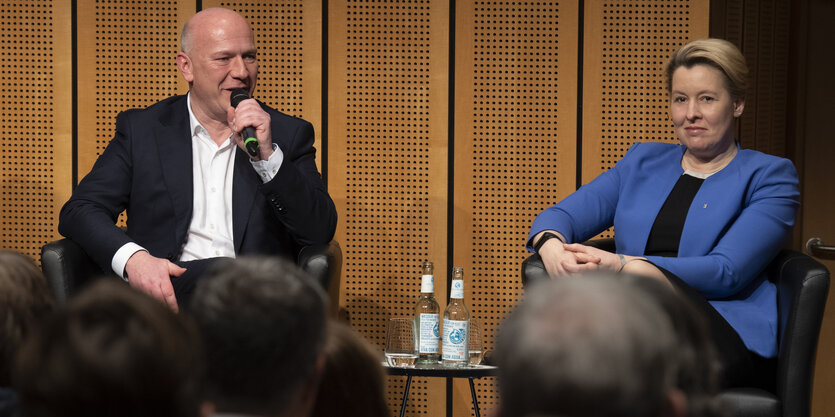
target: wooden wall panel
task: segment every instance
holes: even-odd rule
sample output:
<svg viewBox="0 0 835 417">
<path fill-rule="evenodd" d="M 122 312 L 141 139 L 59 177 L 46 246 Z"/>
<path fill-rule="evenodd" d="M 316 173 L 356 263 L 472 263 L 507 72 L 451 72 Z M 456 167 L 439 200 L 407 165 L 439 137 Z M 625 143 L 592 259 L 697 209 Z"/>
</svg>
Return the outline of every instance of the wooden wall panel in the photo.
<svg viewBox="0 0 835 417">
<path fill-rule="evenodd" d="M 115 118 L 118 113 L 133 108 L 143 108 L 172 95 L 187 93 L 187 84 L 182 79 L 176 66 L 175 56 L 179 48 L 179 37 L 182 26 L 195 10 L 195 1 L 161 0 L 83 0 L 78 2 L 77 18 L 78 22 L 78 176 L 80 180 L 89 171 L 98 156 L 113 137 L 115 130 Z"/>
<path fill-rule="evenodd" d="M 321 151 L 322 135 L 322 1 L 286 0 L 278 2 L 270 0 L 243 0 L 237 1 L 203 0 L 203 9 L 211 7 L 223 7 L 237 11 L 249 22 L 254 31 L 259 63 L 259 74 L 255 97 L 281 112 L 304 119 L 313 124 L 315 135 L 314 147 Z M 316 161 L 321 170 L 321 153 L 317 152 Z"/>
<path fill-rule="evenodd" d="M 11 249 L 39 260 L 41 246 L 57 237 L 57 213 L 71 191 L 72 148 L 71 133 L 72 102 L 71 97 L 71 22 L 70 3 L 60 0 L 41 0 L 5 4 L 0 13 L 0 112 L 0 153 L 2 160 L 0 167 L 0 248 Z"/>
<path fill-rule="evenodd" d="M 456 8 L 454 162 L 453 170 L 454 194 L 453 257 L 455 265 L 465 268 L 466 302 L 472 317 L 481 320 L 487 349 L 493 349 L 497 326 L 521 297 L 520 264 L 528 254 L 523 247 L 531 224 L 537 214 L 574 190 L 576 174 L 576 116 L 578 37 L 578 7 L 575 1 L 459 1 Z M 472 403 L 466 381 L 461 380 L 454 386 L 454 416 L 471 416 Z M 498 399 L 494 377 L 476 380 L 482 411 L 495 407 Z"/>
<path fill-rule="evenodd" d="M 708 37 L 709 0 L 606 0 L 597 2 L 586 2 L 584 25 L 583 78 L 583 121 L 582 182 L 587 183 L 620 160 L 632 144 L 639 141 L 664 141 L 677 142 L 669 116 L 669 101 L 663 69 L 671 53 L 688 41 Z"/>
<path fill-rule="evenodd" d="M 419 291 L 420 264 L 426 259 L 435 262 L 435 291 L 443 309 L 447 292 L 446 277 L 447 186 L 449 2 L 445 0 L 381 1 L 349 0 L 328 3 L 328 130 L 329 190 L 339 213 L 337 237 L 344 252 L 340 301 L 350 315 L 352 326 L 383 350 L 386 321 L 391 316 L 411 316 Z M 444 387 L 441 379 L 416 378 L 412 383 L 407 415 L 444 415 Z M 400 406 L 405 377 L 389 377 L 387 396 L 393 412 Z"/>
</svg>

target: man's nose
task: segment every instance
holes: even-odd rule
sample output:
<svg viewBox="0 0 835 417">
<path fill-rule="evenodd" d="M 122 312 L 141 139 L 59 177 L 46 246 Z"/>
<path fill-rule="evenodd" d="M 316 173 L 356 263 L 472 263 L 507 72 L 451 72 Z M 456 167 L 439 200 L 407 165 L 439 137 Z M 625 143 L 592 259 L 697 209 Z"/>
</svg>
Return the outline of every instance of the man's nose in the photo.
<svg viewBox="0 0 835 417">
<path fill-rule="evenodd" d="M 246 78 L 248 75 L 248 70 L 244 62 L 243 57 L 238 56 L 233 59 L 231 70 L 230 73 L 234 78 Z"/>
</svg>

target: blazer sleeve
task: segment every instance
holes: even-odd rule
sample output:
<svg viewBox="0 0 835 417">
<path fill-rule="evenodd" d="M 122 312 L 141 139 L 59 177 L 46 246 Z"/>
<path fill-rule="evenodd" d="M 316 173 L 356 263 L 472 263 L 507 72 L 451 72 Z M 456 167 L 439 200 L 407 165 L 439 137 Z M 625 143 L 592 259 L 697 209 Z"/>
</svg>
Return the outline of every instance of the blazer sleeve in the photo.
<svg viewBox="0 0 835 417">
<path fill-rule="evenodd" d="M 110 271 L 111 260 L 116 251 L 131 240 L 124 231 L 115 225 L 119 214 L 127 207 L 132 181 L 131 142 L 126 132 L 130 131 L 128 113 L 124 112 L 117 115 L 115 136 L 95 163 L 91 171 L 82 180 L 75 189 L 70 199 L 65 203 L 60 212 L 58 229 L 60 234 L 79 243 L 85 250 L 104 271 Z"/>
<path fill-rule="evenodd" d="M 600 233 L 613 225 L 615 212 L 626 173 L 635 162 L 635 155 L 640 143 L 635 143 L 627 152 L 625 156 L 611 169 L 601 174 L 588 184 L 584 185 L 555 205 L 546 209 L 535 218 L 528 237 L 527 246 L 528 250 L 532 252 L 532 240 L 535 235 L 544 230 L 555 230 L 561 233 L 566 239 L 567 243 L 582 242 Z"/>
<path fill-rule="evenodd" d="M 336 229 L 337 215 L 334 204 L 315 165 L 314 131 L 311 123 L 298 119 L 300 123 L 286 135 L 290 139 L 283 143 L 278 142 L 285 156 L 280 168 L 272 180 L 259 187 L 271 205 L 276 217 L 299 245 L 306 245 L 327 243 L 332 239 Z"/>
<path fill-rule="evenodd" d="M 706 255 L 672 258 L 651 256 L 647 258 L 656 265 L 666 269 L 682 279 L 710 299 L 717 299 L 732 296 L 747 288 L 761 273 L 768 263 L 778 252 L 789 235 L 794 223 L 799 200 L 798 178 L 793 164 L 788 160 L 775 158 L 755 172 L 746 197 L 747 203 L 736 219 L 719 239 L 715 246 Z"/>
</svg>

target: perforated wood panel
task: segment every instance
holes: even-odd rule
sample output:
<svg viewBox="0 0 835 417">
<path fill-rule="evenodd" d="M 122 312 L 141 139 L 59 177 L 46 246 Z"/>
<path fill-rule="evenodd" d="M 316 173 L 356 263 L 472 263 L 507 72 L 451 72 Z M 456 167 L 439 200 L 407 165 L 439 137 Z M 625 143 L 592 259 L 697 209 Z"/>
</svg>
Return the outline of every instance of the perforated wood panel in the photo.
<svg viewBox="0 0 835 417">
<path fill-rule="evenodd" d="M 455 154 L 454 177 L 455 210 L 453 260 L 466 269 L 467 303 L 473 317 L 482 321 L 486 348 L 493 349 L 497 327 L 521 297 L 520 264 L 528 254 L 523 248 L 531 223 L 538 213 L 574 190 L 576 165 L 577 20 L 579 10 L 575 1 L 475 1 L 468 4 L 459 3 L 456 12 Z M 497 405 L 495 379 L 477 380 L 480 405 L 484 411 Z M 455 384 L 455 416 L 470 416 L 472 406 L 465 380 Z"/>
<path fill-rule="evenodd" d="M 181 78 L 176 66 L 175 57 L 179 47 L 179 35 L 186 18 L 195 12 L 195 1 L 157 0 L 98 0 L 79 2 L 77 14 L 78 24 L 78 162 L 79 179 L 89 171 L 98 156 L 113 137 L 115 130 L 115 118 L 118 113 L 133 108 L 143 108 L 172 95 L 186 93 L 187 85 Z"/>
<path fill-rule="evenodd" d="M 663 68 L 671 52 L 691 40 L 707 37 L 709 0 L 603 0 L 586 3 L 585 13 L 583 107 L 583 183 L 587 183 L 620 160 L 631 145 L 638 141 L 666 141 L 677 142 L 669 117 L 669 100 L 663 75 Z"/>
<path fill-rule="evenodd" d="M 434 261 L 436 270 L 435 290 L 443 309 L 446 291 L 447 135 L 449 1 L 426 0 L 389 2 L 369 1 L 330 2 L 328 19 L 329 37 L 328 60 L 329 86 L 329 190 L 336 203 L 340 217 L 337 235 L 344 252 L 341 303 L 349 311 L 352 326 L 383 350 L 386 320 L 393 316 L 410 316 L 419 291 L 420 263 L 426 259 Z M 444 415 L 443 380 L 419 378 L 412 382 L 407 415 Z M 393 413 L 399 407 L 403 391 L 404 377 L 389 377 L 387 395 Z"/>
<path fill-rule="evenodd" d="M 286 0 L 278 2 L 269 0 L 251 1 L 224 1 L 210 0 L 203 2 L 203 8 L 222 7 L 237 11 L 249 22 L 254 31 L 259 63 L 259 75 L 255 96 L 272 107 L 287 114 L 305 119 L 314 125 L 316 151 L 321 151 L 321 131 L 322 39 L 322 1 Z M 321 152 L 316 153 L 317 166 L 321 167 Z"/>
<path fill-rule="evenodd" d="M 57 213 L 71 189 L 71 107 L 70 32 L 71 28 L 69 2 L 43 0 L 6 2 L 0 12 L 0 123 L 0 152 L 2 159 L 0 166 L 0 248 L 12 249 L 38 259 L 42 245 L 56 238 Z"/>
</svg>

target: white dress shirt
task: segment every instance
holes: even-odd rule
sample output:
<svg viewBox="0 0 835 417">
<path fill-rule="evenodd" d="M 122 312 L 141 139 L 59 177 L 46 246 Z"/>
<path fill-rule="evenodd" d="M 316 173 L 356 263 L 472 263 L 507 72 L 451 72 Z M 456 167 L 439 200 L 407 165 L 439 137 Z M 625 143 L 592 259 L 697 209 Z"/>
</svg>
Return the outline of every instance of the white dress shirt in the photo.
<svg viewBox="0 0 835 417">
<path fill-rule="evenodd" d="M 193 202 L 191 222 L 189 226 L 187 238 L 179 260 L 186 261 L 216 257 L 235 257 L 233 231 L 232 195 L 235 155 L 237 146 L 231 135 L 219 146 L 213 141 L 208 132 L 194 116 L 189 95 L 187 99 L 192 140 L 193 189 Z M 283 152 L 273 143 L 274 152 L 267 161 L 249 161 L 265 184 L 275 176 L 283 161 Z M 115 273 L 127 280 L 124 269 L 128 260 L 135 252 L 146 249 L 133 242 L 129 242 L 120 248 L 113 257 L 111 265 Z"/>
</svg>

